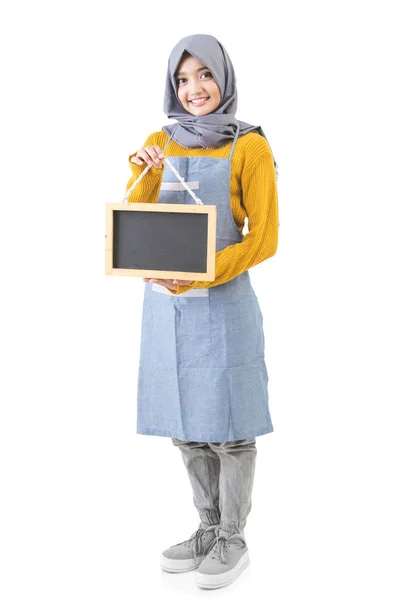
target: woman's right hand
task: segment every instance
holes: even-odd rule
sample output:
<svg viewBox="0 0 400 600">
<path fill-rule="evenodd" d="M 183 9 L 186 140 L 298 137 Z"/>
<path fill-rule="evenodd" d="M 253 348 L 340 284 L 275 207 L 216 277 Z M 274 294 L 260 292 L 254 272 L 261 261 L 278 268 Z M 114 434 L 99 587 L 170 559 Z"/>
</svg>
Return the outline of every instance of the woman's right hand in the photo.
<svg viewBox="0 0 400 600">
<path fill-rule="evenodd" d="M 149 165 L 154 166 L 158 169 L 162 169 L 163 165 L 164 155 L 162 149 L 157 145 L 153 146 L 148 146 L 136 152 L 136 154 L 130 158 L 130 161 L 135 164 L 141 165 L 145 162 Z"/>
</svg>

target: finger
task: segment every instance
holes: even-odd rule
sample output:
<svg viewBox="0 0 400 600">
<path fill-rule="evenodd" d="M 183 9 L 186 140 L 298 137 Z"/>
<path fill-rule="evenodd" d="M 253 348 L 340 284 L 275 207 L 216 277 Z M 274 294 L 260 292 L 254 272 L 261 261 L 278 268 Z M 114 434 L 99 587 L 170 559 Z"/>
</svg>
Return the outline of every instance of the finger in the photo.
<svg viewBox="0 0 400 600">
<path fill-rule="evenodd" d="M 163 283 L 172 282 L 172 280 L 167 279 L 153 278 L 148 279 L 152 282 L 157 283 Z"/>
<path fill-rule="evenodd" d="M 131 157 L 130 161 L 135 164 L 142 165 L 144 161 L 140 157 L 134 156 L 132 157 Z"/>
<path fill-rule="evenodd" d="M 165 158 L 163 151 L 160 147 L 161 146 L 155 145 L 154 147 L 157 153 L 160 160 Z"/>
<path fill-rule="evenodd" d="M 176 284 L 175 286 L 172 282 L 172 280 L 158 279 L 150 279 L 150 282 L 155 283 L 159 283 L 157 284 L 162 285 L 167 288 L 176 291 Z"/>
<path fill-rule="evenodd" d="M 147 152 L 146 149 L 141 149 L 143 150 L 138 151 L 136 155 L 136 157 L 142 160 L 148 164 L 152 166 L 153 165 L 153 161 L 151 157 Z"/>
<path fill-rule="evenodd" d="M 164 279 L 156 279 L 155 282 L 165 286 L 167 287 L 171 285 L 173 286 L 172 280 Z"/>
<path fill-rule="evenodd" d="M 194 282 L 192 281 L 182 280 L 178 280 L 174 279 L 173 282 L 174 284 L 183 285 L 190 285 Z"/>
<path fill-rule="evenodd" d="M 158 151 L 155 150 L 154 147 L 147 147 L 146 150 L 147 152 L 150 156 L 153 163 L 157 168 L 161 168 L 161 162 L 158 156 Z"/>
</svg>

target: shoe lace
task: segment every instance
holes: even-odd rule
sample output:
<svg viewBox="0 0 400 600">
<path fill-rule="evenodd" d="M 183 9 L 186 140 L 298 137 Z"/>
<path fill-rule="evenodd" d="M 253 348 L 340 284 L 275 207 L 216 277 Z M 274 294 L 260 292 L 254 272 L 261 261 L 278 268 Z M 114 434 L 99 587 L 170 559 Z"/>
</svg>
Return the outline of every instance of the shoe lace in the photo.
<svg viewBox="0 0 400 600">
<path fill-rule="evenodd" d="M 203 535 L 207 532 L 217 528 L 219 525 L 212 525 L 206 529 L 200 526 L 184 544 L 189 548 L 192 548 L 193 552 L 193 558 L 195 558 L 202 553 L 202 543 L 201 545 Z M 211 540 L 204 552 L 207 552 L 208 548 L 210 548 L 214 542 L 215 538 Z"/>
<path fill-rule="evenodd" d="M 232 544 L 240 543 L 241 547 L 245 547 L 246 542 L 243 536 L 239 534 L 233 534 L 228 537 L 226 537 L 224 533 L 221 533 L 219 529 L 216 534 L 216 538 L 213 540 L 208 556 L 212 559 L 217 560 L 223 564 L 228 563 L 225 556 Z"/>
</svg>

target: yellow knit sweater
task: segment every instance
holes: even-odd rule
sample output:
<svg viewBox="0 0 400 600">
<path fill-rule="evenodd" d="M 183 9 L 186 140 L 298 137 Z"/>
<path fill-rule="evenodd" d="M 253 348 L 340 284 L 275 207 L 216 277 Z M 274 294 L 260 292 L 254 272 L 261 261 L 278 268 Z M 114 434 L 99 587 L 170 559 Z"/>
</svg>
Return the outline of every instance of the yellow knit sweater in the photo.
<svg viewBox="0 0 400 600">
<path fill-rule="evenodd" d="M 236 277 L 253 266 L 273 256 L 277 250 L 278 240 L 278 199 L 273 157 L 267 140 L 257 133 L 250 132 L 238 138 L 232 157 L 230 196 L 233 219 L 241 232 L 247 215 L 248 219 L 248 232 L 241 242 L 231 245 L 216 253 L 216 276 L 213 282 L 195 281 L 189 286 L 177 286 L 177 291 L 171 293 L 180 294 L 192 288 L 208 288 L 222 284 Z M 162 175 L 165 165 L 160 170 L 153 166 L 151 168 L 131 193 L 128 202 L 157 202 L 161 184 Z M 168 144 L 165 156 L 186 156 L 190 157 L 203 156 L 218 158 L 229 158 L 232 142 L 220 148 L 203 148 L 187 149 L 172 141 Z M 169 136 L 163 131 L 158 131 L 149 136 L 142 147 L 157 145 L 164 148 Z M 135 165 L 130 160 L 136 153 L 129 155 L 129 163 L 132 171 L 132 176 L 127 183 L 126 190 L 132 185 L 147 165 Z"/>
</svg>

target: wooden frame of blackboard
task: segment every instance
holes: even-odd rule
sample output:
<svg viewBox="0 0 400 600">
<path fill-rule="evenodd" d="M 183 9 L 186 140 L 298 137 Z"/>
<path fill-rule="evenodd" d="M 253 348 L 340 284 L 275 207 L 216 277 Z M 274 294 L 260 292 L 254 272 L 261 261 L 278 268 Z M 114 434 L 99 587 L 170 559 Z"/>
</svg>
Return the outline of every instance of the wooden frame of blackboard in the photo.
<svg viewBox="0 0 400 600">
<path fill-rule="evenodd" d="M 118 275 L 151 278 L 192 280 L 203 281 L 215 281 L 215 274 L 216 234 L 216 222 L 217 214 L 215 205 L 181 204 L 154 203 L 106 203 L 106 220 L 105 269 L 106 275 Z M 114 211 L 136 211 L 182 213 L 195 213 L 208 215 L 207 226 L 207 268 L 206 272 L 190 272 L 142 269 L 136 269 L 114 268 L 114 242 L 113 238 L 114 226 Z"/>
</svg>

